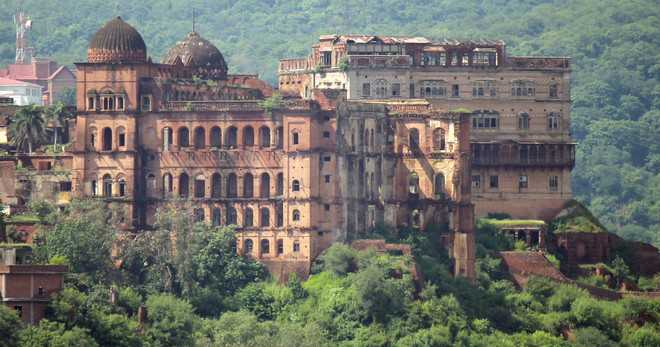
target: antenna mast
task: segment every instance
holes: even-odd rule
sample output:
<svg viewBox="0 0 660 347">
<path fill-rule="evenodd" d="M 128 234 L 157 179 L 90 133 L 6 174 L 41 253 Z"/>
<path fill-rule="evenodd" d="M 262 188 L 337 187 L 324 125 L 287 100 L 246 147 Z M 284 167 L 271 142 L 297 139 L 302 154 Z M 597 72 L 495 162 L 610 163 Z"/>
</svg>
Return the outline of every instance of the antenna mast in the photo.
<svg viewBox="0 0 660 347">
<path fill-rule="evenodd" d="M 14 16 L 14 22 L 16 29 L 16 51 L 15 64 L 30 64 L 34 55 L 34 48 L 28 46 L 28 31 L 30 31 L 32 26 L 32 19 L 19 9 Z"/>
</svg>

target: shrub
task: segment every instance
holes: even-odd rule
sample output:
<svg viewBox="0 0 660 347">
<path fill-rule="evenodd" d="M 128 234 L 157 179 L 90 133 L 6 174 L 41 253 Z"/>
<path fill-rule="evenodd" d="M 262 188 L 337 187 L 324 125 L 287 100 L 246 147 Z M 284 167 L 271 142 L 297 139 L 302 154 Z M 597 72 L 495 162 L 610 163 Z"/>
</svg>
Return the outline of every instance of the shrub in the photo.
<svg viewBox="0 0 660 347">
<path fill-rule="evenodd" d="M 338 275 L 346 275 L 347 273 L 356 271 L 357 269 L 358 258 L 357 251 L 345 244 L 335 243 L 325 251 L 321 257 L 321 260 L 324 264 L 323 269 L 334 273 Z"/>
</svg>

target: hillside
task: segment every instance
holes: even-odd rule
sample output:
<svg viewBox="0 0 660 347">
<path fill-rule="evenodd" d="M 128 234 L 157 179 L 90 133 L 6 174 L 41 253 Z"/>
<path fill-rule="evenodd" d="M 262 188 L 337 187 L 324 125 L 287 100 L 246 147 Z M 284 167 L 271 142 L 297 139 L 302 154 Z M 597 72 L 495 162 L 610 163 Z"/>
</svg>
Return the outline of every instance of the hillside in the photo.
<svg viewBox="0 0 660 347">
<path fill-rule="evenodd" d="M 577 199 L 583 201 L 608 229 L 622 236 L 660 245 L 660 189 L 660 14 L 660 7 L 655 0 L 618 1 L 614 0 L 538 0 L 522 1 L 494 0 L 486 1 L 468 0 L 420 1 L 364 0 L 357 7 L 353 1 L 304 0 L 190 1 L 175 0 L 49 1 L 21 1 L 25 9 L 34 19 L 33 44 L 40 56 L 51 56 L 66 64 L 84 60 L 88 39 L 111 16 L 120 15 L 140 30 L 155 61 L 159 60 L 166 50 L 191 29 L 192 7 L 197 9 L 197 29 L 223 51 L 232 72 L 256 72 L 271 83 L 275 81 L 278 58 L 307 55 L 309 46 L 323 33 L 365 33 L 422 35 L 434 38 L 497 38 L 507 41 L 509 53 L 523 55 L 566 55 L 574 58 L 573 87 L 573 134 L 579 143 L 572 187 Z M 11 62 L 14 54 L 14 31 L 11 19 L 17 0 L 9 0 L 9 6 L 0 6 L 0 64 Z"/>
</svg>

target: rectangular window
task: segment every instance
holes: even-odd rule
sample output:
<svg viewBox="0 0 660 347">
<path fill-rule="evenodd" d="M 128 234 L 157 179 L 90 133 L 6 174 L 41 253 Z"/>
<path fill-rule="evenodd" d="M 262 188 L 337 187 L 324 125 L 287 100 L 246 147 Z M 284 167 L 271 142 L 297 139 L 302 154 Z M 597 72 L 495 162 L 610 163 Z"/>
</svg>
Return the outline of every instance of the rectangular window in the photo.
<svg viewBox="0 0 660 347">
<path fill-rule="evenodd" d="M 481 187 L 481 176 L 479 175 L 473 175 L 472 178 L 472 188 L 476 190 L 479 190 Z"/>
<path fill-rule="evenodd" d="M 293 248 L 293 252 L 299 252 L 300 250 L 300 245 L 298 241 L 294 241 Z"/>
<path fill-rule="evenodd" d="M 299 134 L 297 133 L 293 133 L 293 136 L 292 141 L 294 145 L 298 145 L 299 143 Z"/>
<path fill-rule="evenodd" d="M 59 191 L 62 192 L 70 192 L 72 189 L 72 182 L 70 181 L 62 181 L 64 182 L 60 182 L 60 187 Z"/>
<path fill-rule="evenodd" d="M 459 86 L 458 84 L 454 84 L 453 86 L 452 84 L 452 97 L 459 97 Z"/>
<path fill-rule="evenodd" d="M 142 100 L 141 107 L 142 111 L 151 111 L 151 97 L 149 96 L 142 96 Z"/>
<path fill-rule="evenodd" d="M 120 133 L 118 136 L 118 146 L 123 147 L 121 146 L 125 146 L 125 135 L 124 133 Z"/>
<path fill-rule="evenodd" d="M 526 175 L 520 175 L 519 178 L 519 187 L 520 189 L 524 189 L 528 188 L 528 176 Z"/>
<path fill-rule="evenodd" d="M 490 178 L 490 188 L 495 189 L 497 189 L 499 186 L 499 177 L 496 175 L 491 175 Z"/>
<path fill-rule="evenodd" d="M 324 204 L 324 210 L 326 211 L 330 211 L 330 205 L 328 204 Z"/>
<path fill-rule="evenodd" d="M 326 66 L 330 66 L 332 62 L 331 59 L 331 53 L 333 52 L 323 52 L 322 55 L 322 64 Z"/>
<path fill-rule="evenodd" d="M 94 102 L 95 98 L 93 97 L 89 97 L 88 100 L 88 110 L 93 110 L 95 107 Z"/>
<path fill-rule="evenodd" d="M 362 86 L 362 97 L 370 97 L 371 95 L 370 91 L 371 93 L 370 83 L 363 83 Z"/>
<path fill-rule="evenodd" d="M 324 182 L 326 183 L 330 183 L 331 179 L 331 175 L 325 175 L 324 178 Z"/>
<path fill-rule="evenodd" d="M 391 87 L 392 92 L 392 96 L 396 97 L 400 96 L 400 84 L 398 83 L 393 83 Z"/>
<path fill-rule="evenodd" d="M 124 110 L 124 98 L 122 96 L 118 96 L 120 97 L 117 97 L 117 109 L 120 110 Z"/>
<path fill-rule="evenodd" d="M 323 160 L 326 162 L 330 162 L 331 161 L 331 157 L 329 156 L 324 156 Z"/>
<path fill-rule="evenodd" d="M 550 176 L 549 177 L 549 190 L 553 192 L 559 191 L 558 190 L 559 183 L 558 179 L 558 176 L 554 175 Z"/>
<path fill-rule="evenodd" d="M 324 131 L 323 133 L 323 137 L 326 138 L 330 138 L 330 132 L 328 131 Z"/>
</svg>

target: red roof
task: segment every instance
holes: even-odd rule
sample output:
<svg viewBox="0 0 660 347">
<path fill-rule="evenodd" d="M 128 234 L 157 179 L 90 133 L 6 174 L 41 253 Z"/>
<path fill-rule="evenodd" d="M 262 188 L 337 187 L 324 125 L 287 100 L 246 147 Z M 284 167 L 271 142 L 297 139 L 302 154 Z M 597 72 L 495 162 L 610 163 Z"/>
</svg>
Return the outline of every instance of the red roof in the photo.
<svg viewBox="0 0 660 347">
<path fill-rule="evenodd" d="M 8 78 L 0 77 L 0 85 L 19 86 L 24 86 L 37 87 L 41 88 L 41 86 L 32 83 L 20 81 Z"/>
</svg>

